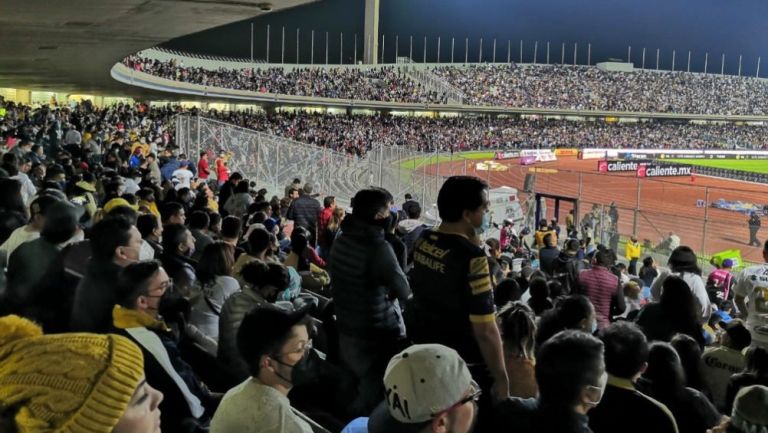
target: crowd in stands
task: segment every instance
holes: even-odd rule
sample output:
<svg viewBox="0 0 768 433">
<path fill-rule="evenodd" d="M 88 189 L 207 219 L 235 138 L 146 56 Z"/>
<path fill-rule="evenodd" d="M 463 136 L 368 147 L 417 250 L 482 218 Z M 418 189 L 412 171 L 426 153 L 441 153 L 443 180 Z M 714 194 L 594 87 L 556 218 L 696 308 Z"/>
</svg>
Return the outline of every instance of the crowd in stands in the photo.
<svg viewBox="0 0 768 433">
<path fill-rule="evenodd" d="M 765 115 L 768 111 L 765 96 L 768 92 L 768 86 L 761 79 L 728 75 L 644 70 L 629 73 L 625 72 L 606 71 L 593 66 L 527 65 L 504 65 L 450 66 L 433 68 L 432 72 L 467 94 L 471 104 L 560 109 L 703 114 L 742 115 Z"/>
<path fill-rule="evenodd" d="M 163 78 L 189 83 L 215 87 L 243 90 L 256 92 L 344 99 L 434 103 L 446 103 L 445 95 L 425 90 L 419 83 L 411 79 L 400 70 L 392 67 L 374 68 L 370 69 L 337 67 L 327 68 L 272 68 L 224 69 L 212 70 L 201 68 L 186 67 L 174 60 L 164 62 L 154 59 L 131 56 L 122 61 L 130 68 Z"/>
<path fill-rule="evenodd" d="M 512 64 L 445 66 L 430 68 L 431 72 L 466 95 L 466 104 L 552 109 L 594 110 L 666 113 L 738 115 L 766 115 L 768 111 L 768 85 L 758 78 L 726 75 L 647 70 L 628 72 L 607 71 L 591 66 L 537 65 Z M 123 60 L 128 67 L 167 79 L 210 86 L 290 95 L 398 102 L 447 103 L 446 96 L 427 91 L 397 68 L 390 66 L 370 69 L 356 68 L 304 68 L 226 69 L 212 70 L 188 67 L 175 60 L 163 62 L 155 59 L 130 56 Z"/>
<path fill-rule="evenodd" d="M 320 196 L 300 174 L 280 191 L 269 191 L 227 168 L 228 154 L 178 155 L 171 133 L 172 108 L 151 109 L 143 104 L 98 108 L 86 103 L 67 110 L 8 105 L 0 178 L 0 252 L 3 265 L 0 316 L 0 431 L 145 432 L 434 432 L 596 432 L 768 432 L 768 329 L 766 299 L 768 263 L 737 270 L 726 259 L 712 276 L 704 276 L 690 247 L 675 245 L 667 263 L 655 263 L 632 238 L 619 258 L 617 239 L 593 240 L 591 236 L 603 230 L 568 217 L 563 227 L 556 221 L 541 221 L 533 232 L 504 220 L 497 238 L 489 217 L 488 185 L 475 177 L 448 177 L 437 196 L 440 225 L 431 227 L 422 220 L 422 204 L 406 195 L 404 203 L 382 188 L 369 187 L 356 193 L 348 213 L 330 195 Z M 619 212 L 614 207 L 596 220 L 615 226 Z"/>
</svg>

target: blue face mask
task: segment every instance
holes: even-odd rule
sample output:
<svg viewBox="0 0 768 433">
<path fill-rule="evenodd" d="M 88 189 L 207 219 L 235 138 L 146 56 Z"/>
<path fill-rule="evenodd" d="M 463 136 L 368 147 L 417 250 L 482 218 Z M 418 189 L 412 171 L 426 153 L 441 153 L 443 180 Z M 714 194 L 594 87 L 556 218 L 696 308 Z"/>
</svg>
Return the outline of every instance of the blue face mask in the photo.
<svg viewBox="0 0 768 433">
<path fill-rule="evenodd" d="M 479 227 L 475 227 L 475 232 L 478 236 L 481 235 L 487 231 L 490 227 L 490 219 L 489 212 L 488 214 L 487 212 L 483 214 L 481 225 Z"/>
</svg>

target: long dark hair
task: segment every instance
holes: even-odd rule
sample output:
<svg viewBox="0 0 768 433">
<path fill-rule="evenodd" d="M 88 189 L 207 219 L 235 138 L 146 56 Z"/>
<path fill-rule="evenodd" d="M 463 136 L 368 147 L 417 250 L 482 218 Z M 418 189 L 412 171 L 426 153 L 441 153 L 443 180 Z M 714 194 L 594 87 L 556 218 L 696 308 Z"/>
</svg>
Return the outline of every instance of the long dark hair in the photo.
<svg viewBox="0 0 768 433">
<path fill-rule="evenodd" d="M 21 192 L 21 185 L 16 179 L 0 178 L 0 210 L 17 212 L 24 216 L 28 216 L 26 207 L 24 204 Z"/>
<path fill-rule="evenodd" d="M 670 344 L 675 349 L 679 356 L 686 380 L 685 385 L 700 391 L 706 394 L 708 390 L 703 378 L 703 364 L 701 359 L 702 351 L 697 341 L 691 336 L 684 334 L 676 334 L 671 340 Z"/>
<path fill-rule="evenodd" d="M 669 275 L 664 281 L 662 287 L 662 293 L 660 297 L 659 303 L 662 309 L 666 311 L 670 317 L 676 318 L 680 323 L 691 324 L 699 324 L 700 313 L 696 299 L 687 283 L 680 277 L 673 275 Z"/>
<path fill-rule="evenodd" d="M 655 342 L 651 344 L 649 351 L 648 367 L 643 374 L 645 389 L 650 396 L 669 406 L 673 406 L 680 400 L 685 389 L 685 376 L 680 358 L 675 350 L 669 343 L 661 342 Z"/>
<path fill-rule="evenodd" d="M 203 285 L 209 284 L 213 282 L 217 276 L 231 276 L 232 269 L 234 264 L 234 254 L 235 250 L 233 246 L 223 241 L 216 241 L 206 246 L 203 252 L 196 270 L 196 275 L 199 282 Z"/>
<path fill-rule="evenodd" d="M 499 327 L 501 332 L 505 350 L 510 354 L 522 358 L 532 358 L 534 350 L 535 342 L 534 336 L 536 332 L 535 315 L 530 307 L 521 302 L 511 302 L 504 306 L 498 314 Z"/>
</svg>

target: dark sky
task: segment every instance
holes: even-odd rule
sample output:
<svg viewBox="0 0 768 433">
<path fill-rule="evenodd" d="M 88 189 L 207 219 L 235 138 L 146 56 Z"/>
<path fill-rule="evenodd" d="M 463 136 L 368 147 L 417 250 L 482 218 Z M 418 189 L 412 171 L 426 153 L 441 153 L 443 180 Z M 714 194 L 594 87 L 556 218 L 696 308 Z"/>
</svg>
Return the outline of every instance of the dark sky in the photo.
<svg viewBox="0 0 768 433">
<path fill-rule="evenodd" d="M 380 33 L 385 35 L 385 60 L 390 63 L 394 58 L 395 35 L 399 35 L 399 54 L 408 54 L 409 36 L 413 36 L 413 58 L 421 62 L 427 35 L 427 62 L 437 59 L 437 37 L 441 38 L 440 60 L 450 60 L 450 39 L 455 36 L 455 60 L 464 59 L 464 38 L 469 38 L 469 61 L 477 61 L 481 36 L 483 40 L 483 61 L 491 60 L 493 38 L 497 39 L 496 59 L 503 62 L 507 56 L 507 39 L 512 41 L 512 59 L 518 62 L 520 55 L 520 39 L 524 41 L 523 60 L 527 62 L 533 61 L 534 41 L 539 41 L 538 62 L 545 62 L 547 40 L 551 42 L 551 62 L 560 61 L 561 43 L 566 43 L 566 63 L 573 63 L 574 43 L 578 43 L 578 63 L 587 63 L 587 42 L 592 44 L 592 64 L 611 58 L 627 59 L 627 45 L 632 45 L 632 60 L 639 68 L 643 46 L 647 48 L 646 67 L 655 67 L 656 49 L 660 49 L 660 67 L 668 70 L 672 63 L 672 50 L 676 50 L 676 69 L 686 69 L 688 50 L 692 51 L 691 70 L 703 71 L 705 52 L 709 52 L 709 71 L 720 71 L 721 54 L 725 53 L 725 73 L 737 74 L 739 55 L 743 55 L 742 74 L 754 75 L 758 56 L 768 59 L 767 34 L 768 3 L 764 0 L 528 0 L 381 0 Z M 325 63 L 325 34 L 329 32 L 329 63 L 339 63 L 339 33 L 343 33 L 344 64 L 353 61 L 354 34 L 358 34 L 358 59 L 362 54 L 364 0 L 323 0 L 317 3 L 232 24 L 170 41 L 164 46 L 188 51 L 237 57 L 250 57 L 250 22 L 255 23 L 254 56 L 263 60 L 266 56 L 266 27 L 270 24 L 270 61 L 281 61 L 281 28 L 285 27 L 285 62 L 296 63 L 296 29 L 300 28 L 299 41 L 301 63 L 310 63 L 311 29 L 315 31 L 314 62 Z M 768 63 L 761 66 L 761 76 L 768 76 Z"/>
</svg>

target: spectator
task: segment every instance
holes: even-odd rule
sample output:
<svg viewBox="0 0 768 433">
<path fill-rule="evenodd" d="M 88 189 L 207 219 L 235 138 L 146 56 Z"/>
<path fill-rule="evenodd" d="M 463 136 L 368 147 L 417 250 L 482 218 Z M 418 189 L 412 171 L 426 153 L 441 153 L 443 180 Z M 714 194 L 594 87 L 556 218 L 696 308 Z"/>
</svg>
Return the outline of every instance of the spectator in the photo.
<svg viewBox="0 0 768 433">
<path fill-rule="evenodd" d="M 163 205 L 160 212 L 162 217 L 162 222 L 163 226 L 171 224 L 175 224 L 184 225 L 186 222 L 186 213 L 183 205 L 177 202 L 168 202 Z"/>
<path fill-rule="evenodd" d="M 228 153 L 223 150 L 221 150 L 218 157 L 215 161 L 215 165 L 217 176 L 218 186 L 220 187 L 227 182 L 230 178 L 229 169 L 227 165 L 227 161 L 232 157 L 232 153 Z"/>
<path fill-rule="evenodd" d="M 703 279 L 701 277 L 701 270 L 698 266 L 697 261 L 697 257 L 690 247 L 685 246 L 681 246 L 673 250 L 669 258 L 668 264 L 670 268 L 670 272 L 662 273 L 654 282 L 651 288 L 651 294 L 654 300 L 660 299 L 661 292 L 666 278 L 670 275 L 676 275 L 681 277 L 685 281 L 695 298 L 699 312 L 699 316 L 701 320 L 708 320 L 710 312 L 710 302 Z"/>
<path fill-rule="evenodd" d="M 393 357 L 389 363 L 384 374 L 385 400 L 373 412 L 367 423 L 367 431 L 371 433 L 384 433 L 405 431 L 470 433 L 473 429 L 478 413 L 477 402 L 481 392 L 478 386 L 474 381 L 466 364 L 457 352 L 445 346 L 435 344 L 413 345 Z"/>
<path fill-rule="evenodd" d="M 275 303 L 278 295 L 288 287 L 290 280 L 287 269 L 281 264 L 272 262 L 266 263 L 259 260 L 253 260 L 242 267 L 242 277 L 244 281 L 241 291 L 235 292 L 224 302 L 219 319 L 219 342 L 217 356 L 225 371 L 237 382 L 244 380 L 248 375 L 248 368 L 237 349 L 237 332 L 243 319 L 248 312 L 261 305 Z"/>
<path fill-rule="evenodd" d="M 130 264 L 121 271 L 115 291 L 117 304 L 113 310 L 113 325 L 117 333 L 131 339 L 141 350 L 144 356 L 147 381 L 153 383 L 166 397 L 160 405 L 161 417 L 161 427 L 167 431 L 190 432 L 197 432 L 206 427 L 209 419 L 207 413 L 213 413 L 218 403 L 218 398 L 207 389 L 189 365 L 182 359 L 176 342 L 176 338 L 159 315 L 162 300 L 168 290 L 172 290 L 172 282 L 158 261 L 147 261 Z"/>
<path fill-rule="evenodd" d="M 406 247 L 407 261 L 409 268 L 413 263 L 413 256 L 415 243 L 421 234 L 428 226 L 421 221 L 422 211 L 420 204 L 413 200 L 409 200 L 402 206 L 407 218 L 398 223 L 397 233 L 400 235 Z"/>
<path fill-rule="evenodd" d="M 254 201 L 249 192 L 249 184 L 247 180 L 243 180 L 234 187 L 233 194 L 226 202 L 223 207 L 229 215 L 241 218 L 246 215 L 248 208 Z"/>
<path fill-rule="evenodd" d="M 14 230 L 9 237 L 0 247 L 0 252 L 4 253 L 4 262 L 8 259 L 15 249 L 22 244 L 39 238 L 42 229 L 45 223 L 46 213 L 50 206 L 59 201 L 55 197 L 49 196 L 41 196 L 32 201 L 30 208 L 31 215 L 29 223 Z"/>
<path fill-rule="evenodd" d="M 376 404 L 381 392 L 381 377 L 388 361 L 397 350 L 404 333 L 401 311 L 401 306 L 409 295 L 408 281 L 398 263 L 391 246 L 385 241 L 383 229 L 389 221 L 389 200 L 386 193 L 379 189 L 360 190 L 352 200 L 353 213 L 344 219 L 331 254 L 329 271 L 339 334 L 340 357 L 343 364 L 353 372 L 358 381 L 357 398 L 351 413 L 369 412 Z M 306 208 L 301 204 L 294 212 Z"/>
<path fill-rule="evenodd" d="M 66 202 L 58 201 L 50 206 L 39 238 L 20 245 L 9 257 L 7 271 L 7 287 L 3 303 L 7 313 L 17 314 L 41 324 L 46 333 L 65 332 L 69 327 L 70 312 L 77 283 L 65 270 L 61 248 L 79 231 L 78 222 L 83 210 Z"/>
<path fill-rule="evenodd" d="M 731 376 L 726 390 L 725 403 L 725 413 L 731 413 L 735 397 L 741 389 L 748 386 L 757 385 L 768 386 L 768 350 L 761 347 L 751 347 L 746 350 L 745 359 L 745 367 L 743 371 Z"/>
<path fill-rule="evenodd" d="M 162 242 L 163 252 L 160 258 L 164 268 L 173 281 L 176 291 L 184 297 L 188 297 L 193 293 L 192 291 L 196 282 L 195 269 L 198 263 L 190 258 L 194 251 L 194 245 L 195 241 L 190 231 L 184 226 L 180 224 L 171 224 L 164 227 Z"/>
<path fill-rule="evenodd" d="M 597 331 L 597 323 L 594 308 L 588 298 L 582 295 L 571 295 L 557 303 L 554 308 L 546 312 L 539 321 L 537 333 L 535 341 L 538 347 L 554 335 L 561 331 L 571 329 L 593 334 Z"/>
<path fill-rule="evenodd" d="M 508 398 L 495 408 L 497 432 L 513 430 L 522 433 L 589 432 L 587 413 L 600 404 L 607 384 L 607 376 L 603 359 L 603 343 L 590 335 L 575 331 L 565 331 L 558 334 L 543 344 L 537 353 L 537 360 L 535 369 L 539 392 L 539 397 L 530 399 Z"/>
<path fill-rule="evenodd" d="M 0 429 L 5 432 L 48 431 L 150 432 L 159 431 L 160 413 L 158 407 L 163 400 L 163 394 L 150 386 L 144 376 L 145 361 L 138 347 L 126 338 L 116 335 L 72 334 L 43 335 L 41 329 L 30 321 L 14 316 L 0 317 L 0 332 L 4 337 L 0 350 L 0 404 L 3 409 L 0 419 Z M 66 369 L 51 367 L 62 364 Z"/>
<path fill-rule="evenodd" d="M 137 220 L 137 227 L 143 239 L 142 249 L 146 243 L 153 251 L 153 258 L 159 258 L 162 254 L 163 251 L 161 243 L 163 228 L 159 221 L 159 218 L 152 214 L 141 214 Z"/>
<path fill-rule="evenodd" d="M 752 212 L 748 221 L 748 225 L 750 234 L 750 239 L 748 245 L 751 246 L 760 246 L 760 242 L 757 237 L 757 234 L 761 226 L 761 221 L 759 216 L 756 212 Z"/>
<path fill-rule="evenodd" d="M 411 273 L 413 296 L 407 308 L 409 336 L 417 343 L 439 343 L 455 349 L 468 364 L 475 380 L 487 394 L 481 401 L 481 408 L 490 408 L 491 397 L 500 401 L 508 395 L 509 384 L 504 363 L 503 347 L 494 314 L 493 293 L 488 260 L 480 245 L 479 235 L 490 227 L 489 214 L 488 185 L 477 177 L 453 176 L 447 179 L 439 191 L 437 205 L 442 222 L 437 228 L 424 230 L 414 247 L 414 267 Z M 488 415 L 481 415 L 481 426 L 489 421 Z"/>
<path fill-rule="evenodd" d="M 198 171 L 198 178 L 206 182 L 209 177 L 210 173 L 210 168 L 208 158 L 208 151 L 204 150 L 199 152 Z"/>
<path fill-rule="evenodd" d="M 742 321 L 734 320 L 727 324 L 723 323 L 721 325 L 725 330 L 719 347 L 708 347 L 702 357 L 704 368 L 704 376 L 710 391 L 712 392 L 713 402 L 718 409 L 722 410 L 726 409 L 726 390 L 731 376 L 742 371 L 745 363 L 745 358 L 742 352 L 751 344 L 751 335 Z"/>
<path fill-rule="evenodd" d="M 535 233 L 535 245 L 538 250 L 546 246 L 544 239 L 545 236 L 549 234 L 553 237 L 553 245 L 557 245 L 557 235 L 555 231 L 550 227 L 546 219 L 542 219 L 539 223 L 539 229 Z"/>
<path fill-rule="evenodd" d="M 336 201 L 334 196 L 326 196 L 323 201 L 323 208 L 320 212 L 317 219 L 317 225 L 318 229 L 317 234 L 317 238 L 320 254 L 325 260 L 329 255 L 323 250 L 323 246 L 327 248 L 328 243 L 325 237 L 327 231 L 327 227 L 333 215 L 333 213 L 336 207 Z"/>
<path fill-rule="evenodd" d="M 271 248 L 273 247 L 269 232 L 263 228 L 256 228 L 250 231 L 247 241 L 247 253 L 242 254 L 237 258 L 232 271 L 242 286 L 244 282 L 241 275 L 241 272 L 245 265 L 255 260 L 266 261 L 271 260 Z"/>
<path fill-rule="evenodd" d="M 222 307 L 227 299 L 235 293 L 240 290 L 240 285 L 232 276 L 232 270 L 234 263 L 234 249 L 231 245 L 218 241 L 208 245 L 204 251 L 196 270 L 196 278 L 195 297 L 189 322 L 194 325 L 204 334 L 217 342 L 219 334 L 219 319 Z"/>
<path fill-rule="evenodd" d="M 235 257 L 238 258 L 242 251 L 239 247 L 240 237 L 242 233 L 242 226 L 243 228 L 242 220 L 238 217 L 231 215 L 229 215 L 222 220 L 222 226 L 220 236 L 222 241 L 226 242 L 235 247 Z"/>
<path fill-rule="evenodd" d="M 317 228 L 317 220 L 318 216 L 322 210 L 320 203 L 312 197 L 313 189 L 312 184 L 306 183 L 303 187 L 301 195 L 291 203 L 285 218 L 293 221 L 296 226 L 306 228 L 310 233 L 310 244 L 314 244 L 316 238 Z"/>
<path fill-rule="evenodd" d="M 757 385 L 753 385 L 742 389 L 736 396 L 733 411 L 730 419 L 724 418 L 721 424 L 711 430 L 712 433 L 733 433 L 764 432 L 768 427 L 768 420 L 766 420 L 764 407 L 768 404 L 768 387 Z"/>
<path fill-rule="evenodd" d="M 71 322 L 71 330 L 79 332 L 107 333 L 111 328 L 111 317 L 112 307 L 116 304 L 114 287 L 121 269 L 129 264 L 139 260 L 139 253 L 142 243 L 141 235 L 137 228 L 123 218 L 110 216 L 93 226 L 90 239 L 91 256 L 85 276 L 78 286 L 72 307 Z"/>
<path fill-rule="evenodd" d="M 721 266 L 710 273 L 707 279 L 706 288 L 710 301 L 711 302 L 716 304 L 723 300 L 728 300 L 730 295 L 732 298 L 731 288 L 734 283 L 734 279 L 731 270 L 734 264 L 732 259 L 725 259 L 721 264 Z"/>
<path fill-rule="evenodd" d="M 648 339 L 668 342 L 677 333 L 682 333 L 693 337 L 702 348 L 704 344 L 703 332 L 700 321 L 698 305 L 687 283 L 680 277 L 672 275 L 665 278 L 662 289 L 661 298 L 658 302 L 648 304 L 640 312 L 637 319 L 637 323 L 643 330 Z"/>
<path fill-rule="evenodd" d="M 506 305 L 507 303 L 520 301 L 522 297 L 522 291 L 519 283 L 514 278 L 504 278 L 498 283 L 494 289 L 494 303 L 498 309 Z"/>
<path fill-rule="evenodd" d="M 326 228 L 325 241 L 327 243 L 326 250 L 328 251 L 327 258 L 329 259 L 331 255 L 330 251 L 331 251 L 333 244 L 338 235 L 342 222 L 346 216 L 346 212 L 344 208 L 337 206 L 334 210 L 333 214 Z"/>
<path fill-rule="evenodd" d="M 651 287 L 654 281 L 659 274 L 658 270 L 656 268 L 656 261 L 650 256 L 648 256 L 643 259 L 643 265 L 640 270 L 638 274 L 643 283 L 644 287 Z"/>
<path fill-rule="evenodd" d="M 680 433 L 688 433 L 703 432 L 719 423 L 721 417 L 714 405 L 699 391 L 685 387 L 685 379 L 680 359 L 674 349 L 668 343 L 656 342 L 650 345 L 648 360 L 648 367 L 639 382 L 639 389 L 644 393 L 657 400 L 668 407 L 674 416 Z"/>
<path fill-rule="evenodd" d="M 747 325 L 752 335 L 753 344 L 768 349 L 768 303 L 766 299 L 766 287 L 768 287 L 768 241 L 766 241 L 763 248 L 763 258 L 766 263 L 748 267 L 741 272 L 734 287 L 734 301 Z"/>
<path fill-rule="evenodd" d="M 234 193 L 234 188 L 243 180 L 243 176 L 239 172 L 235 172 L 230 175 L 227 181 L 223 182 L 219 180 L 218 187 L 219 185 L 219 200 L 218 204 L 223 211 L 226 212 L 225 206 L 227 201 Z M 219 171 L 218 158 L 217 160 L 217 172 Z"/>
<path fill-rule="evenodd" d="M 207 212 L 198 210 L 191 213 L 189 220 L 189 228 L 191 233 L 195 240 L 194 252 L 192 256 L 194 260 L 199 261 L 206 247 L 214 242 L 208 231 L 210 223 L 210 218 Z"/>
<path fill-rule="evenodd" d="M 22 226 L 27 222 L 27 210 L 22 197 L 19 182 L 13 179 L 6 179 L 0 178 L 0 242 L 5 242 L 10 236 L 13 231 Z"/>
<path fill-rule="evenodd" d="M 498 313 L 497 320 L 501 334 L 504 347 L 505 366 L 509 379 L 510 388 L 509 392 L 511 397 L 528 398 L 537 397 L 538 389 L 536 384 L 534 367 L 535 363 L 534 353 L 536 328 L 535 317 L 532 310 L 524 304 L 516 302 L 505 305 Z"/>
<path fill-rule="evenodd" d="M 642 253 L 642 248 L 638 240 L 636 235 L 633 234 L 628 241 L 625 246 L 625 257 L 629 262 L 628 273 L 631 275 L 638 275 L 637 270 L 637 263 Z"/>
<path fill-rule="evenodd" d="M 550 234 L 546 234 L 543 239 L 544 245 L 543 247 L 539 249 L 539 253 L 540 269 L 545 272 L 548 276 L 552 276 L 554 273 L 554 267 L 557 259 L 560 255 L 560 251 L 557 247 L 557 240 L 556 235 Z"/>
<path fill-rule="evenodd" d="M 625 322 L 616 322 L 600 331 L 600 336 L 605 348 L 605 368 L 608 375 L 607 385 L 601 401 L 589 414 L 589 425 L 594 433 L 611 433 L 619 431 L 629 433 L 642 433 L 652 431 L 660 433 L 678 433 L 675 417 L 665 405 L 636 390 L 635 383 L 648 366 L 647 362 L 649 353 L 648 343 L 642 332 L 633 324 Z"/>
<path fill-rule="evenodd" d="M 310 247 L 308 238 L 310 235 L 308 231 L 302 227 L 296 227 L 291 234 L 291 251 L 286 258 L 284 262 L 286 266 L 294 268 L 298 272 L 305 272 L 310 271 L 310 265 L 312 264 L 323 269 L 326 265 L 324 260 L 318 256 L 314 249 Z"/>
<path fill-rule="evenodd" d="M 598 324 L 598 328 L 602 329 L 609 324 L 613 316 L 623 313 L 626 309 L 623 291 L 618 278 L 610 270 L 614 263 L 615 257 L 613 251 L 604 249 L 596 252 L 592 264 L 592 268 L 584 271 L 579 274 L 580 293 L 588 297 L 594 306 Z"/>
<path fill-rule="evenodd" d="M 211 422 L 211 433 L 258 432 L 262 433 L 293 432 L 311 433 L 312 429 L 308 423 L 294 413 L 287 396 L 292 387 L 298 384 L 298 377 L 306 371 L 308 354 L 312 347 L 306 310 L 290 312 L 268 304 L 255 308 L 244 317 L 237 333 L 237 347 L 248 368 L 251 377 L 227 392 Z"/>
<path fill-rule="evenodd" d="M 287 186 L 285 188 L 285 196 L 291 196 L 291 191 L 294 190 L 298 191 L 301 190 L 301 180 L 298 178 L 294 178 L 292 182 Z"/>
<path fill-rule="evenodd" d="M 696 340 L 685 334 L 676 334 L 670 342 L 680 358 L 685 378 L 685 386 L 700 391 L 712 401 L 712 394 L 706 383 L 704 372 L 704 364 L 702 360 L 703 351 Z"/>
<path fill-rule="evenodd" d="M 533 278 L 530 282 L 529 288 L 530 298 L 527 303 L 532 309 L 536 317 L 540 317 L 547 311 L 554 307 L 549 295 L 549 287 L 545 278 Z"/>
</svg>

